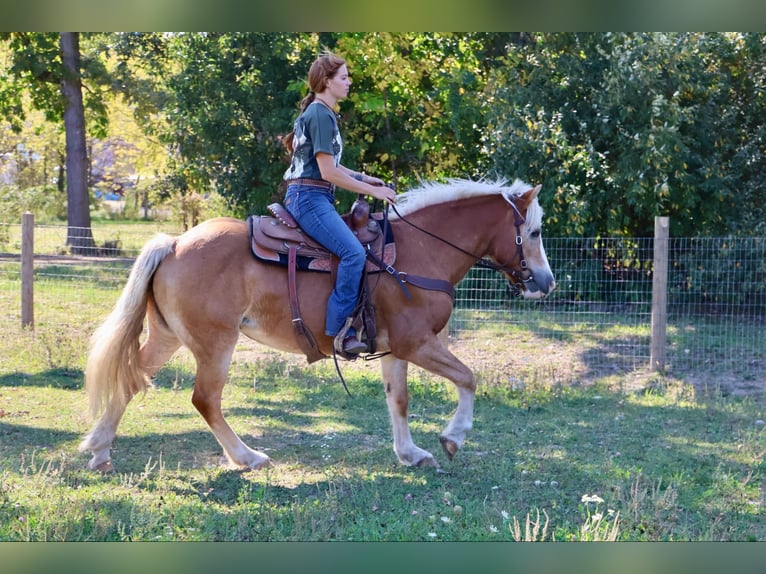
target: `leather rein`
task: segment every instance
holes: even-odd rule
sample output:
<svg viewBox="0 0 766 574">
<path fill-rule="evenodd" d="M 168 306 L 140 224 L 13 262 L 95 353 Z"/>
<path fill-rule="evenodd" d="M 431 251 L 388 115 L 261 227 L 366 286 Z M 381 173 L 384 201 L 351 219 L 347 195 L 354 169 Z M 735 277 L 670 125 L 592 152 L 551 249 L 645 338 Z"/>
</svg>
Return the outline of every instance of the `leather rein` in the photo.
<svg viewBox="0 0 766 574">
<path fill-rule="evenodd" d="M 512 269 L 505 264 L 500 264 L 476 255 L 449 241 L 421 227 L 402 216 L 393 204 L 386 204 L 383 214 L 383 229 L 384 237 L 389 224 L 388 209 L 392 208 L 400 220 L 421 232 L 441 242 L 470 257 L 484 267 L 508 274 L 514 278 L 516 282 L 526 283 L 533 280 L 532 274 L 527 279 L 523 279 L 523 273 L 528 267 L 523 251 L 523 237 L 521 233 L 521 227 L 526 221 L 515 204 L 510 200 L 510 204 L 514 211 L 514 223 L 516 231 L 516 253 L 520 261 L 519 266 L 521 270 Z M 380 268 L 390 274 L 399 284 L 408 299 L 411 297 L 405 283 L 414 285 L 424 289 L 441 291 L 449 294 L 454 302 L 455 290 L 452 284 L 444 280 L 427 278 L 396 271 L 391 265 L 386 265 L 382 260 L 377 258 L 368 247 L 367 252 L 367 257 L 378 264 Z M 337 373 L 347 394 L 351 395 L 341 371 L 335 352 L 333 352 L 334 360 Z M 369 361 L 390 354 L 389 352 L 364 356 L 364 360 Z M 377 287 L 377 281 L 372 291 Z"/>
<path fill-rule="evenodd" d="M 521 227 L 526 221 L 513 201 L 509 201 L 510 204 L 514 211 L 514 224 L 516 232 L 515 245 L 516 243 L 516 253 L 519 260 L 519 270 L 510 268 L 507 264 L 500 264 L 477 255 L 468 251 L 446 239 L 439 236 L 413 223 L 400 214 L 395 205 L 391 204 L 386 204 L 386 220 L 387 218 L 387 211 L 390 206 L 398 217 L 398 218 L 412 227 L 466 255 L 477 261 L 481 267 L 487 268 L 510 275 L 516 282 L 527 283 L 534 280 L 533 274 L 524 279 L 523 274 L 529 268 L 523 252 L 523 237 L 521 233 Z"/>
</svg>

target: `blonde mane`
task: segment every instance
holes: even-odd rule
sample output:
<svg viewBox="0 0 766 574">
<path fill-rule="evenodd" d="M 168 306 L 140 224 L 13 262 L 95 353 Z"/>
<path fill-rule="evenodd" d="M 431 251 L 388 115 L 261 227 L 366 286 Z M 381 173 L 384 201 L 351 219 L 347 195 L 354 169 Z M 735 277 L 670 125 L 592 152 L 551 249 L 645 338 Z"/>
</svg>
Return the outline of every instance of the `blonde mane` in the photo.
<svg viewBox="0 0 766 574">
<path fill-rule="evenodd" d="M 502 195 L 511 205 L 514 198 L 519 196 L 533 187 L 517 178 L 510 186 L 505 179 L 493 181 L 484 180 L 450 179 L 443 183 L 435 182 L 428 182 L 398 195 L 396 199 L 396 208 L 399 214 L 393 213 L 389 216 L 392 220 L 404 217 L 426 207 L 466 198 L 490 195 Z M 541 226 L 543 212 L 536 199 L 528 207 L 526 218 L 528 228 L 535 229 Z"/>
</svg>

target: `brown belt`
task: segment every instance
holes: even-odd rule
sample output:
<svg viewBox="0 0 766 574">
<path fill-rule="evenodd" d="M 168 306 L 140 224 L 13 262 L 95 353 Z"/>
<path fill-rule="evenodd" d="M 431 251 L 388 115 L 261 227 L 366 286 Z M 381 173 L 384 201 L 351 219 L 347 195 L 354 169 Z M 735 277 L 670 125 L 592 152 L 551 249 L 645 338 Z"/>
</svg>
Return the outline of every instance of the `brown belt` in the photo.
<svg viewBox="0 0 766 574">
<path fill-rule="evenodd" d="M 305 185 L 319 187 L 334 191 L 335 185 L 329 182 L 322 180 L 318 180 L 306 178 L 299 178 L 295 179 L 287 180 L 287 185 Z"/>
</svg>

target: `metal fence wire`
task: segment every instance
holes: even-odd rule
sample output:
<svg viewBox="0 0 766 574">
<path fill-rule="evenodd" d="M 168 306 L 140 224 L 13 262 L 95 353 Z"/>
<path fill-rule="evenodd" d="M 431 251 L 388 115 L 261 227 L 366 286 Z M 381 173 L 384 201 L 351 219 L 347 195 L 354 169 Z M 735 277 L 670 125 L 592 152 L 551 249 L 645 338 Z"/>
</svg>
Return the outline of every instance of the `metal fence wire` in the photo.
<svg viewBox="0 0 766 574">
<path fill-rule="evenodd" d="M 478 267 L 473 268 L 459 286 L 450 331 L 455 334 L 481 326 L 505 326 L 517 334 L 534 333 L 538 340 L 552 342 L 543 354 L 562 354 L 582 363 L 581 370 L 593 373 L 625 372 L 649 366 L 652 301 L 653 238 L 545 238 L 546 251 L 557 282 L 557 289 L 544 300 L 527 301 L 519 297 L 496 272 Z M 666 369 L 675 374 L 690 373 L 736 377 L 763 383 L 766 341 L 766 238 L 670 238 L 668 247 L 667 334 Z M 573 356 L 566 348 L 573 345 L 580 350 Z"/>
<path fill-rule="evenodd" d="M 508 361 L 543 367 L 554 363 L 570 371 L 569 378 L 647 370 L 650 359 L 652 292 L 653 238 L 545 238 L 546 251 L 558 286 L 545 300 L 524 300 L 499 273 L 476 265 L 458 286 L 449 332 L 454 340 L 469 339 L 476 333 L 496 339 L 509 355 Z M 670 238 L 668 244 L 667 341 L 665 370 L 676 376 L 728 376 L 763 385 L 766 347 L 766 237 L 736 238 Z M 102 231 L 94 227 L 96 246 L 92 256 L 69 256 L 66 249 L 66 226 L 35 226 L 35 330 L 53 328 L 61 318 L 89 330 L 109 312 L 126 280 L 132 260 L 142 245 L 160 228 L 146 228 L 119 231 L 119 237 L 99 237 Z M 20 329 L 20 266 L 19 249 L 20 225 L 0 225 L 0 324 L 4 330 Z M 63 310 L 74 304 L 76 314 Z"/>
</svg>

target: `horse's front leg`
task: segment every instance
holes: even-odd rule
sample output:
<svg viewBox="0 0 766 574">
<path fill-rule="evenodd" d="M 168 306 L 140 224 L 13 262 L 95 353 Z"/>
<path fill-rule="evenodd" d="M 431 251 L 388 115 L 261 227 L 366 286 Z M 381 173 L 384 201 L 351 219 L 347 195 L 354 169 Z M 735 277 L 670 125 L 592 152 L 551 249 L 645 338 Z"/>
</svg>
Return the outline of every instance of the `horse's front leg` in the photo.
<svg viewBox="0 0 766 574">
<path fill-rule="evenodd" d="M 467 433 L 473 426 L 474 401 L 476 386 L 475 378 L 473 372 L 457 358 L 434 336 L 416 347 L 415 352 L 408 358 L 414 363 L 435 374 L 445 377 L 457 386 L 458 400 L 457 408 L 452 418 L 442 433 L 440 439 L 444 452 L 451 461 L 463 443 Z"/>
<path fill-rule="evenodd" d="M 393 448 L 400 462 L 406 465 L 415 466 L 439 466 L 431 453 L 416 446 L 412 439 L 408 422 L 408 404 L 407 371 L 408 363 L 391 355 L 387 355 L 381 358 L 381 368 L 386 397 L 386 401 L 391 419 L 394 443 Z"/>
</svg>

